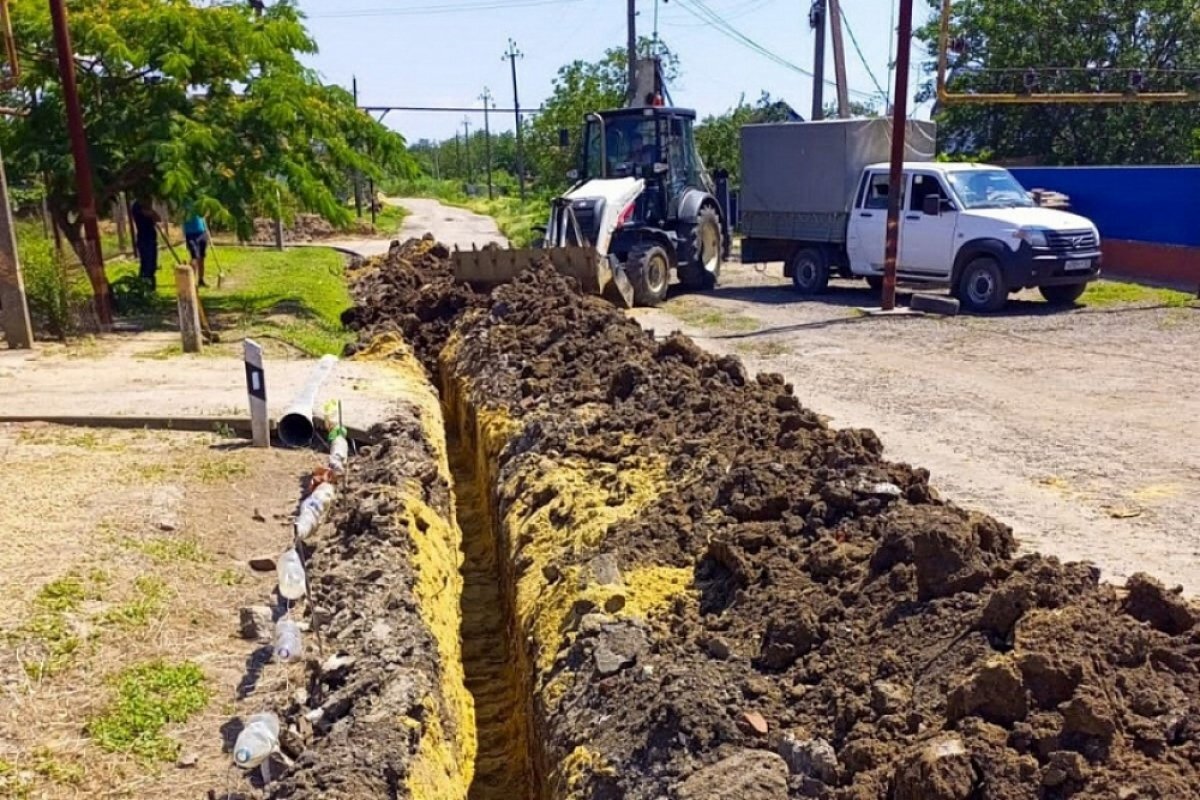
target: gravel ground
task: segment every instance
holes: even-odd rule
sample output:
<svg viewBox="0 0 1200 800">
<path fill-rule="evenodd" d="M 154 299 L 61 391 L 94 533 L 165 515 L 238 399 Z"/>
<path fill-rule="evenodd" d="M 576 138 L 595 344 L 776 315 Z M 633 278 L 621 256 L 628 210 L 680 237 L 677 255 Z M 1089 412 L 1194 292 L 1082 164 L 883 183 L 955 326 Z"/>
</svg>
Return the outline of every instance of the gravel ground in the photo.
<svg viewBox="0 0 1200 800">
<path fill-rule="evenodd" d="M 804 301 L 792 292 L 777 266 L 764 271 L 734 263 L 727 266 L 720 289 L 708 295 L 675 295 L 661 308 L 634 311 L 643 325 L 662 334 L 680 328 L 713 352 L 739 354 L 751 370 L 783 372 L 806 405 L 830 417 L 836 426 L 869 427 L 879 432 L 891 457 L 931 469 L 934 484 L 958 503 L 983 510 L 1011 524 L 1026 549 L 1095 562 L 1115 582 L 1141 569 L 1200 594 L 1200 454 L 1192 437 L 1200 403 L 1195 391 L 1200 347 L 1200 309 L 1122 307 L 1052 312 L 1034 293 L 1017 298 L 1003 314 L 987 317 L 866 317 L 856 310 L 878 300 L 857 282 L 838 283 L 818 301 Z"/>
</svg>

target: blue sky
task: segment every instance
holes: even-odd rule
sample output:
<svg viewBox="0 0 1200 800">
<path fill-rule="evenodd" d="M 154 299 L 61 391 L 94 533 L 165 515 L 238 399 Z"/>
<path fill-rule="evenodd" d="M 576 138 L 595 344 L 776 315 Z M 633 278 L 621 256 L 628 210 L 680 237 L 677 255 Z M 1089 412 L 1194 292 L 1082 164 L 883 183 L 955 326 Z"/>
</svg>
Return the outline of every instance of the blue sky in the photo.
<svg viewBox="0 0 1200 800">
<path fill-rule="evenodd" d="M 298 0 L 322 52 L 309 61 L 330 82 L 348 86 L 357 74 L 362 105 L 477 106 L 484 87 L 490 87 L 499 107 L 512 107 L 511 78 L 508 64 L 500 59 L 511 36 L 525 56 L 518 63 L 522 107 L 536 107 L 549 94 L 557 68 L 575 59 L 595 60 L 608 48 L 623 45 L 626 33 L 625 0 Z M 808 0 L 658 0 L 659 34 L 681 58 L 682 76 L 669 88 L 676 104 L 697 109 L 700 114 L 718 113 L 735 104 L 743 93 L 752 102 L 763 89 L 786 100 L 807 117 L 811 106 L 811 79 L 745 46 L 695 15 L 705 6 L 750 40 L 787 62 L 808 70 L 813 64 L 814 34 L 808 24 Z M 846 21 L 861 46 L 866 66 L 846 36 L 848 83 L 855 92 L 879 96 L 867 66 L 886 89 L 894 0 L 841 0 Z M 411 140 L 448 137 L 462 130 L 463 114 L 392 112 L 385 121 Z M 653 31 L 655 0 L 638 0 L 640 34 Z M 917 0 L 917 25 L 931 14 L 927 2 Z M 923 55 L 915 46 L 912 79 L 915 88 Z M 511 116 L 492 117 L 496 129 L 511 129 Z M 832 42 L 828 43 L 826 77 L 833 79 Z M 482 114 L 471 115 L 472 129 L 482 125 Z M 836 97 L 832 85 L 824 92 L 827 102 Z"/>
</svg>

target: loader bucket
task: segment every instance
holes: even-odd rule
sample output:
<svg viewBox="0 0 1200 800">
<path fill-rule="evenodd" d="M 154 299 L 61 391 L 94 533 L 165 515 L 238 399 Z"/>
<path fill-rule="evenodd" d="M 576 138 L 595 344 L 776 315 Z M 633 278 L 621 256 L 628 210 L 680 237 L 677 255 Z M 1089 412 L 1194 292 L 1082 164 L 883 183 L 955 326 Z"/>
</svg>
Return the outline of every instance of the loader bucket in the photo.
<svg viewBox="0 0 1200 800">
<path fill-rule="evenodd" d="M 452 262 L 456 279 L 480 286 L 489 287 L 509 282 L 539 259 L 547 257 L 559 273 L 576 279 L 583 292 L 602 296 L 621 308 L 633 307 L 633 289 L 620 266 L 614 268 L 608 259 L 602 258 L 594 248 L 582 246 L 563 246 L 565 247 L 504 249 L 494 248 L 455 250 L 452 254 Z"/>
</svg>

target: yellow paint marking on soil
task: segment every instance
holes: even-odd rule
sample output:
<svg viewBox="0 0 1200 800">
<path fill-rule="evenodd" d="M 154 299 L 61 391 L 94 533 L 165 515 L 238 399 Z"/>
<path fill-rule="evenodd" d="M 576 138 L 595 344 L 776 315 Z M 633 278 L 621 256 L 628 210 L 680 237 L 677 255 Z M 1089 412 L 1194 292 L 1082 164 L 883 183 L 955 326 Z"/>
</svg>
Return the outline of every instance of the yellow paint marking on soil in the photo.
<svg viewBox="0 0 1200 800">
<path fill-rule="evenodd" d="M 414 590 L 419 602 L 418 610 L 438 645 L 442 710 L 437 710 L 437 700 L 426 698 L 426 704 L 430 706 L 418 756 L 409 780 L 409 788 L 414 798 L 445 799 L 465 798 L 473 777 L 476 749 L 475 710 L 471 696 L 466 689 L 460 636 L 462 580 L 460 572 L 462 535 L 456 523 L 447 520 L 409 492 L 400 513 L 415 547 L 413 563 L 417 581 Z M 449 733 L 443 730 L 440 720 L 443 716 L 455 725 Z"/>
<path fill-rule="evenodd" d="M 1138 488 L 1130 494 L 1131 498 L 1141 503 L 1150 503 L 1163 500 L 1171 499 L 1178 496 L 1183 488 L 1177 483 L 1161 483 L 1159 484 L 1149 484 Z"/>
</svg>

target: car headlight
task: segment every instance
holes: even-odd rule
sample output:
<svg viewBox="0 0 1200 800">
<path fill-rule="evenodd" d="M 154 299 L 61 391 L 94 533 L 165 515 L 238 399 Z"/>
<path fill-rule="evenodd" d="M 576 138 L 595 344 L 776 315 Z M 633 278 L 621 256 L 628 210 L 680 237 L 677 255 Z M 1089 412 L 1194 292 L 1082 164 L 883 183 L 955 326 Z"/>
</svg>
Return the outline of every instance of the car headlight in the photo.
<svg viewBox="0 0 1200 800">
<path fill-rule="evenodd" d="M 1031 247 L 1038 248 L 1044 248 L 1049 247 L 1045 230 L 1038 228 L 1023 227 L 1016 230 L 1015 237 L 1028 243 Z"/>
</svg>

